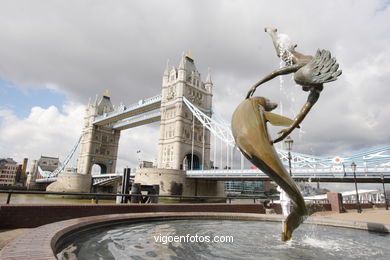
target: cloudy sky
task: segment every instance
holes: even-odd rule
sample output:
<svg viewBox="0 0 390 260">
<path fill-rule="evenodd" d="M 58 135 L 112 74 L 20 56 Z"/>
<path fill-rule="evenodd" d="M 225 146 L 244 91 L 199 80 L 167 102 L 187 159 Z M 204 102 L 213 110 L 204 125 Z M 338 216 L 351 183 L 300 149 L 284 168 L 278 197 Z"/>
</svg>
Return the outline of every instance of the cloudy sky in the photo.
<svg viewBox="0 0 390 260">
<path fill-rule="evenodd" d="M 23 157 L 37 159 L 40 155 L 59 156 L 62 160 L 70 150 L 80 134 L 85 106 L 90 98 L 109 90 L 113 104 L 122 102 L 129 105 L 143 98 L 160 94 L 162 75 L 168 59 L 171 66 L 177 66 L 182 53 L 190 50 L 204 79 L 210 67 L 214 84 L 214 107 L 227 121 L 252 84 L 280 66 L 270 38 L 264 31 L 264 27 L 271 26 L 288 35 L 298 44 L 297 51 L 313 55 L 318 48 L 330 50 L 337 59 L 343 72 L 338 81 L 326 85 L 318 102 L 302 125 L 302 131 L 294 133 L 294 151 L 326 156 L 347 155 L 389 144 L 390 97 L 390 12 L 389 1 L 253 1 L 113 1 L 91 0 L 74 1 L 36 0 L 0 0 L 0 157 L 13 157 L 20 162 Z M 136 150 L 142 150 L 142 159 L 153 161 L 157 157 L 158 123 L 122 132 L 119 151 L 118 167 L 135 166 L 137 160 Z M 259 89 L 256 94 L 268 97 L 282 106 L 284 115 L 294 117 L 308 96 L 286 76 L 281 87 L 281 80 L 276 79 Z"/>
</svg>

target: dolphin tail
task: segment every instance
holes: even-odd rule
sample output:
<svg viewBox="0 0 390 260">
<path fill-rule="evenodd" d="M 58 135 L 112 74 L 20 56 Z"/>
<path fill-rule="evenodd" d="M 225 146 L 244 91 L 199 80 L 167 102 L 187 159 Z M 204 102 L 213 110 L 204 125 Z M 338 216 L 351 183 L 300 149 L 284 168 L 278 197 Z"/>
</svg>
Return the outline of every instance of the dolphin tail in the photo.
<svg viewBox="0 0 390 260">
<path fill-rule="evenodd" d="M 293 231 L 307 218 L 307 211 L 305 206 L 303 211 L 302 207 L 298 207 L 294 205 L 293 211 L 289 214 L 284 223 L 284 231 L 282 232 L 281 239 L 283 241 L 287 241 L 291 239 Z"/>
</svg>

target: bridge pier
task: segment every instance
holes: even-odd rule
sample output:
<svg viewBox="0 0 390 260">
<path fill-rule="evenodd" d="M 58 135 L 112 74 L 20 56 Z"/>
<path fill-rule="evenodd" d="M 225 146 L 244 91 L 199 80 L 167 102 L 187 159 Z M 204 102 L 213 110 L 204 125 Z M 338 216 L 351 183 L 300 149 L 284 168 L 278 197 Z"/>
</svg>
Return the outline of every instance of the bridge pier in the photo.
<svg viewBox="0 0 390 260">
<path fill-rule="evenodd" d="M 46 189 L 46 191 L 55 192 L 83 192 L 87 193 L 90 192 L 91 188 L 91 184 L 92 178 L 90 174 L 67 173 L 60 173 L 59 175 L 58 173 L 57 181 L 54 182 L 49 185 Z"/>
<path fill-rule="evenodd" d="M 160 195 L 173 195 L 196 196 L 224 196 L 224 185 L 223 181 L 209 180 L 201 180 L 186 178 L 185 171 L 172 169 L 152 168 L 141 168 L 137 169 L 134 182 L 143 185 L 159 185 Z"/>
</svg>

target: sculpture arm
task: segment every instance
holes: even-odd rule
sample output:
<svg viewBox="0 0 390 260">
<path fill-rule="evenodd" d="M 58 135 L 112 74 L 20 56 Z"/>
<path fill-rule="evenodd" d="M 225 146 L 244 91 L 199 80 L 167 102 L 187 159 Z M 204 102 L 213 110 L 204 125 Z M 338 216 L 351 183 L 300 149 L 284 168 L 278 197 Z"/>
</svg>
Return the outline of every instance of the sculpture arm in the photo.
<svg viewBox="0 0 390 260">
<path fill-rule="evenodd" d="M 314 105 L 317 101 L 320 95 L 321 90 L 315 89 L 315 88 L 311 90 L 307 101 L 302 108 L 299 114 L 298 114 L 294 120 L 293 124 L 289 127 L 280 131 L 279 133 L 280 135 L 277 139 L 273 140 L 272 143 L 276 143 L 281 141 L 289 135 L 295 128 L 299 126 L 299 125 L 304 119 Z"/>
<path fill-rule="evenodd" d="M 278 76 L 288 74 L 295 72 L 301 68 L 304 64 L 294 64 L 296 65 L 287 66 L 276 70 L 272 72 L 262 79 L 253 85 L 246 95 L 246 99 L 251 97 L 254 93 L 256 91 L 257 87 L 266 82 Z"/>
</svg>

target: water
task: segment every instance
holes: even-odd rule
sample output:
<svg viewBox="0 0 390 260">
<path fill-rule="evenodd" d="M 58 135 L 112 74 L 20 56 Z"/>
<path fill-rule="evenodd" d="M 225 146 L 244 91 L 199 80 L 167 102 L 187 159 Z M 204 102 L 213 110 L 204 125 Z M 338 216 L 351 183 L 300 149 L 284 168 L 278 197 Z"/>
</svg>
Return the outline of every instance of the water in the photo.
<svg viewBox="0 0 390 260">
<path fill-rule="evenodd" d="M 48 195 L 40 194 L 12 194 L 10 204 L 75 204 L 73 203 L 80 204 L 86 204 L 84 203 L 90 204 L 92 199 L 65 198 L 63 198 L 60 196 Z M 7 200 L 7 194 L 1 193 L 0 194 L 0 204 L 5 204 Z M 115 203 L 115 200 L 100 200 L 99 198 L 99 204 L 102 203 Z"/>
<path fill-rule="evenodd" d="M 102 228 L 79 235 L 72 243 L 65 246 L 69 257 L 77 255 L 78 259 L 135 259 L 139 260 L 146 259 L 279 259 L 287 260 L 298 259 L 322 259 L 326 260 L 339 259 L 389 259 L 390 251 L 390 236 L 358 230 L 304 224 L 294 232 L 293 240 L 286 243 L 280 241 L 280 234 L 281 228 L 280 223 L 255 221 L 205 220 L 176 220 L 122 225 Z M 186 236 L 207 237 L 222 236 L 226 238 L 233 237 L 233 242 L 220 243 L 192 242 L 174 242 L 168 243 L 156 242 L 156 238 L 169 235 L 174 236 Z"/>
</svg>

